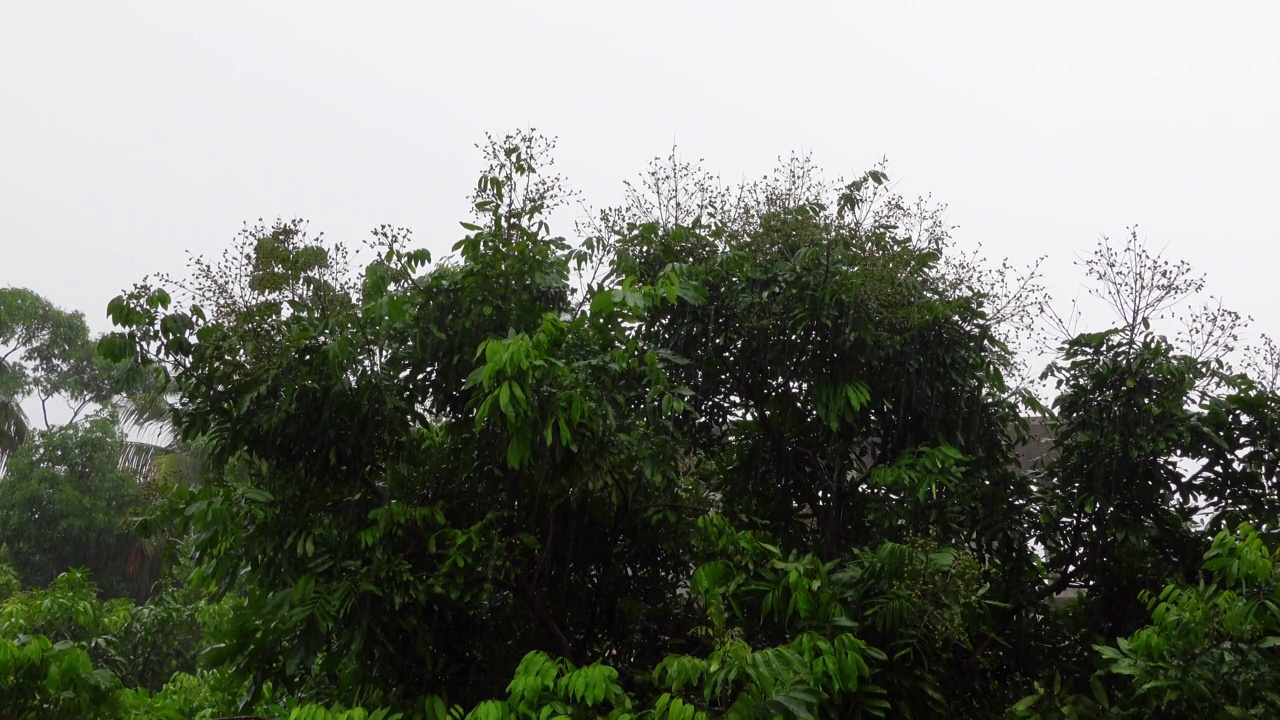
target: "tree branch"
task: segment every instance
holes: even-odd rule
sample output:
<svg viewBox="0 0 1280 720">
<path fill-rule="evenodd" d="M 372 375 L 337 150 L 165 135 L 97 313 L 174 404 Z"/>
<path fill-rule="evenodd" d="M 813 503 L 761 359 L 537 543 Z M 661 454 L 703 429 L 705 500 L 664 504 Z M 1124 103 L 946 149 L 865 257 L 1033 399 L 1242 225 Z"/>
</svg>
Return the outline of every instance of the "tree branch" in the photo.
<svg viewBox="0 0 1280 720">
<path fill-rule="evenodd" d="M 706 513 L 711 512 L 712 508 L 691 505 L 682 503 L 666 502 L 655 502 L 636 506 L 633 510 L 637 512 L 655 508 L 660 508 L 682 510 L 699 513 Z"/>
<path fill-rule="evenodd" d="M 527 579 L 522 575 L 517 574 L 515 578 L 515 589 L 523 601 L 528 605 L 536 620 L 541 625 L 556 647 L 557 652 L 564 658 L 573 663 L 573 653 L 570 644 L 550 614 L 537 596 L 534 589 Z"/>
<path fill-rule="evenodd" d="M 67 424 L 74 424 L 78 418 L 80 413 L 88 406 L 89 400 L 86 399 L 81 402 L 73 411 L 72 415 Z"/>
</svg>

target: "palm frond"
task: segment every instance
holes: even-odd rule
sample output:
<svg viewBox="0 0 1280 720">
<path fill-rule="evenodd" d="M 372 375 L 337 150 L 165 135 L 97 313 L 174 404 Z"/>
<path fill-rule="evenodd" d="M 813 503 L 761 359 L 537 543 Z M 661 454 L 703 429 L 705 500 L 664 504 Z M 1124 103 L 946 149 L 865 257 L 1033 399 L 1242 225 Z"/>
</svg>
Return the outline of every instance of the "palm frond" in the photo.
<svg viewBox="0 0 1280 720">
<path fill-rule="evenodd" d="M 128 440 L 119 457 L 119 465 L 120 469 L 143 478 L 151 473 L 153 462 L 159 457 L 169 452 L 169 448 L 165 446 L 141 441 Z"/>
<path fill-rule="evenodd" d="M 158 482 L 166 484 L 182 484 L 192 488 L 199 484 L 205 469 L 203 462 L 195 455 L 180 449 L 175 450 L 156 458 L 152 465 L 154 479 Z"/>
<path fill-rule="evenodd" d="M 159 427 L 168 428 L 172 415 L 172 394 L 168 392 L 164 383 L 152 373 L 139 376 L 135 374 L 130 376 L 129 384 L 112 400 L 123 425 L 137 431 L 144 431 Z"/>
<path fill-rule="evenodd" d="M 139 430 L 145 430 L 167 425 L 170 420 L 171 407 L 166 397 L 156 395 L 147 394 L 138 396 L 120 396 L 115 400 L 121 423 L 127 427 Z"/>
<path fill-rule="evenodd" d="M 134 440 L 126 441 L 125 447 L 119 458 L 119 468 L 138 477 L 141 482 L 147 485 L 181 484 L 192 486 L 197 485 L 204 467 L 198 458 L 174 443 L 160 444 Z"/>
<path fill-rule="evenodd" d="M 26 439 L 29 433 L 28 419 L 17 399 L 13 398 L 0 398 L 0 468 L 6 459 L 13 454 Z"/>
<path fill-rule="evenodd" d="M 24 381 L 18 368 L 0 357 L 0 472 L 6 461 L 26 439 L 29 433 L 29 427 L 27 415 L 21 406 L 21 391 Z"/>
</svg>

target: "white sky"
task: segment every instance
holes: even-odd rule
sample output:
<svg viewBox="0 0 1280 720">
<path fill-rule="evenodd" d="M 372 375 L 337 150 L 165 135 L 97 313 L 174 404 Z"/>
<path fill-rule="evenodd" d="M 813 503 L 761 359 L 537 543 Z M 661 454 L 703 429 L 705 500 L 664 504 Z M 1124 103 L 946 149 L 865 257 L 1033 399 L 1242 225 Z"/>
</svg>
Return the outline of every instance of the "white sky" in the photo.
<svg viewBox="0 0 1280 720">
<path fill-rule="evenodd" d="M 0 8 L 0 283 L 30 287 L 63 306 L 83 310 L 96 330 L 107 330 L 106 301 L 149 272 L 182 270 L 186 251 L 218 253 L 247 220 L 300 216 L 332 238 L 356 241 L 381 222 L 408 227 L 439 256 L 460 236 L 484 134 L 531 126 L 559 138 L 558 169 L 596 207 L 617 202 L 622 184 L 673 145 L 731 181 L 764 174 L 779 155 L 809 151 L 830 176 L 854 176 L 885 154 L 901 190 L 947 202 L 961 244 L 983 243 L 989 255 L 1024 260 L 1048 253 L 1050 286 L 1066 301 L 1076 294 L 1080 277 L 1070 263 L 1104 232 L 1120 239 L 1134 222 L 1152 244 L 1193 263 L 1233 308 L 1256 317 L 1255 329 L 1280 335 L 1275 312 L 1280 167 L 1280 3 L 1100 2 L 1055 3 L 863 2 L 255 2 L 12 2 Z"/>
</svg>

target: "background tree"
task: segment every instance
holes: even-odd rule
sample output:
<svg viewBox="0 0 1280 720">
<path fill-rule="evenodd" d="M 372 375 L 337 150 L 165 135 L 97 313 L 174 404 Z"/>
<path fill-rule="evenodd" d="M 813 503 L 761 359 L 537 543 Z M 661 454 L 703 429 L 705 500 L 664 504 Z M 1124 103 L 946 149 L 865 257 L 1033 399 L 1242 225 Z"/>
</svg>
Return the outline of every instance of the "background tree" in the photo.
<svg viewBox="0 0 1280 720">
<path fill-rule="evenodd" d="M 1230 368 L 1245 320 L 1214 300 L 1198 309 L 1192 304 L 1205 282 L 1186 265 L 1149 253 L 1134 231 L 1125 243 L 1116 245 L 1105 239 L 1082 262 L 1095 294 L 1115 310 L 1115 323 L 1110 329 L 1065 337 L 1058 358 L 1044 371 L 1056 394 L 1049 407 L 1039 406 L 1052 432 L 1053 445 L 1037 475 L 1037 503 L 1043 522 L 1036 537 L 1044 552 L 1048 582 L 1039 593 L 1047 598 L 1070 588 L 1081 593 L 1068 621 L 1078 664 L 1074 676 L 1082 683 L 1095 661 L 1088 646 L 1132 634 L 1146 621 L 1148 610 L 1141 598 L 1172 581 L 1195 583 L 1201 576 L 1201 560 L 1216 532 L 1249 520 L 1273 532 L 1280 507 L 1276 492 L 1278 398 L 1273 390 Z"/>
<path fill-rule="evenodd" d="M 113 595 L 145 596 L 159 569 L 128 528 L 144 497 L 139 482 L 147 479 L 158 455 L 152 445 L 127 437 L 126 430 L 140 425 L 138 409 L 145 401 L 147 387 L 154 386 L 140 369 L 123 367 L 100 358 L 82 314 L 61 310 L 32 291 L 18 288 L 0 289 L 0 396 L 0 479 L 0 542 L 7 543 L 14 554 L 13 562 L 26 584 L 43 585 L 73 566 L 91 568 L 105 593 Z M 38 426 L 32 429 L 22 403 L 39 407 Z M 114 411 L 123 407 L 127 421 Z"/>
<path fill-rule="evenodd" d="M 39 432 L 10 459 L 0 486 L 0 541 L 8 546 L 12 563 L 27 586 L 44 586 L 68 569 L 82 567 L 90 570 L 104 592 L 110 596 L 134 596 L 140 591 L 135 581 L 139 568 L 136 536 L 129 530 L 128 519 L 138 508 L 142 490 L 135 476 L 118 467 L 125 438 L 111 418 L 100 417 Z"/>
<path fill-rule="evenodd" d="M 15 440 L 26 434 L 27 421 L 19 403 L 31 396 L 39 403 L 42 424 L 47 428 L 51 426 L 48 402 L 56 397 L 64 399 L 70 411 L 68 422 L 74 422 L 88 410 L 109 400 L 114 393 L 113 374 L 109 366 L 96 352 L 82 313 L 62 311 L 30 290 L 18 288 L 0 288 L 0 389 L 8 421 L 7 446 L 16 446 Z"/>
</svg>

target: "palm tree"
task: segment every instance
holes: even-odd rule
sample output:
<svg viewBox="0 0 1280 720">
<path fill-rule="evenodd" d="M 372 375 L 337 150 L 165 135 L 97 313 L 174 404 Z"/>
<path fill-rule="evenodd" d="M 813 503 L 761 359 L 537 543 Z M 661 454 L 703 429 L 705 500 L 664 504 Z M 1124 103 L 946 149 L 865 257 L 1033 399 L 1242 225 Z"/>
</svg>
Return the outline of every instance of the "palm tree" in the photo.
<svg viewBox="0 0 1280 720">
<path fill-rule="evenodd" d="M 192 486 L 198 483 L 203 470 L 202 465 L 193 448 L 174 435 L 172 424 L 172 397 L 157 389 L 150 389 L 144 392 L 121 395 L 114 400 L 120 423 L 129 433 L 130 437 L 120 458 L 121 467 L 136 474 L 145 485 L 157 485 L 177 483 Z"/>
<path fill-rule="evenodd" d="M 120 467 L 134 474 L 147 491 L 149 503 L 141 509 L 143 515 L 161 502 L 166 489 L 175 485 L 197 486 L 205 470 L 199 449 L 175 436 L 172 422 L 173 398 L 153 376 L 130 392 L 122 393 L 112 401 L 121 426 L 127 429 L 130 435 L 120 456 Z M 177 538 L 177 529 L 170 524 L 138 535 L 137 543 L 131 548 L 127 563 L 137 587 L 136 598 L 141 603 L 149 596 L 153 585 L 161 576 L 166 552 Z"/>
<path fill-rule="evenodd" d="M 27 416 L 21 406 L 19 397 L 10 392 L 9 388 L 16 384 L 17 377 L 15 369 L 5 358 L 0 358 L 0 473 L 1 475 L 6 461 L 26 439 L 29 429 Z"/>
</svg>

